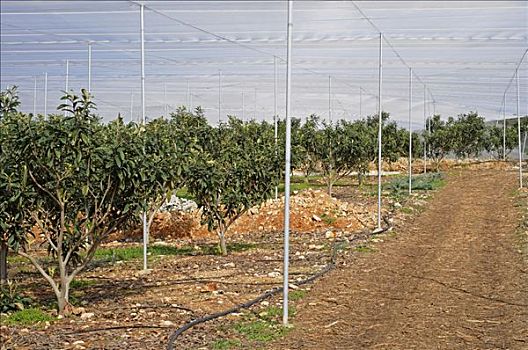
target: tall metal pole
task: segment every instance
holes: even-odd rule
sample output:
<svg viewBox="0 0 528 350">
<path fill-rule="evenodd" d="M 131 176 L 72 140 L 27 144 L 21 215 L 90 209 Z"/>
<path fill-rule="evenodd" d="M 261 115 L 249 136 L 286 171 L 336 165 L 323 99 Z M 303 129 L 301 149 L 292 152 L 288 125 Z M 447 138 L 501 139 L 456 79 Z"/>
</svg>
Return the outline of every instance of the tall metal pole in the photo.
<svg viewBox="0 0 528 350">
<path fill-rule="evenodd" d="M 503 160 L 506 160 L 506 124 L 505 107 L 505 96 L 506 92 L 505 91 L 503 98 Z"/>
<path fill-rule="evenodd" d="M 274 134 L 275 152 L 276 156 L 278 152 L 277 144 L 278 146 L 278 124 L 277 103 L 277 83 L 278 79 L 277 74 L 277 58 L 278 57 L 274 56 Z M 278 186 L 275 186 L 275 200 L 279 199 L 278 198 Z"/>
<path fill-rule="evenodd" d="M 361 118 L 362 114 L 362 89 L 360 86 L 359 91 L 359 118 Z"/>
<path fill-rule="evenodd" d="M 130 106 L 130 120 L 132 123 L 133 119 L 133 103 L 134 95 L 135 94 L 131 93 Z"/>
<path fill-rule="evenodd" d="M 254 119 L 257 120 L 257 88 L 255 88 L 254 91 Z"/>
<path fill-rule="evenodd" d="M 141 119 L 143 126 L 146 122 L 146 115 L 145 96 L 145 83 L 144 48 L 144 6 L 142 3 L 140 6 L 140 40 L 141 62 Z M 143 269 L 147 271 L 147 245 L 149 233 L 148 230 L 147 218 L 147 214 L 146 209 L 143 213 Z"/>
<path fill-rule="evenodd" d="M 187 108 L 189 112 L 191 112 L 190 95 L 190 86 L 188 78 L 187 81 Z"/>
<path fill-rule="evenodd" d="M 523 177 L 522 168 L 522 156 L 521 133 L 520 102 L 520 97 L 519 76 L 519 71 L 517 67 L 516 73 L 516 77 L 517 97 L 517 105 L 516 110 L 517 114 L 518 134 L 518 139 L 519 161 L 519 180 L 520 188 L 523 188 L 523 180 L 522 175 Z"/>
<path fill-rule="evenodd" d="M 379 75 L 378 98 L 378 106 L 379 110 L 378 123 L 378 193 L 377 228 L 381 230 L 381 186 L 382 158 L 382 95 L 382 40 L 383 40 L 381 31 L 379 34 L 379 61 L 378 70 Z"/>
<path fill-rule="evenodd" d="M 331 99 L 331 77 L 329 74 L 328 79 L 328 118 L 330 125 L 332 122 L 332 116 Z"/>
<path fill-rule="evenodd" d="M 34 88 L 33 105 L 33 115 L 36 115 L 36 111 L 37 93 L 37 78 L 35 75 L 34 80 Z"/>
<path fill-rule="evenodd" d="M 92 49 L 91 42 L 88 42 L 88 92 L 92 93 L 91 92 L 91 83 L 92 65 Z"/>
<path fill-rule="evenodd" d="M 66 60 L 66 67 L 65 84 L 65 89 L 66 93 L 68 93 L 69 87 L 69 60 Z M 66 116 L 66 111 L 64 111 L 64 116 Z"/>
<path fill-rule="evenodd" d="M 242 92 L 242 120 L 245 121 L 246 121 L 245 114 L 245 94 L 246 93 Z"/>
<path fill-rule="evenodd" d="M 408 110 L 409 116 L 408 120 L 409 134 L 409 153 L 408 158 L 409 156 L 408 167 L 408 192 L 410 196 L 412 193 L 412 68 L 409 68 L 409 103 Z"/>
<path fill-rule="evenodd" d="M 285 147 L 285 191 L 284 198 L 285 202 L 284 207 L 284 234 L 283 279 L 283 325 L 288 325 L 288 299 L 289 277 L 289 252 L 290 198 L 290 180 L 291 142 L 291 118 L 290 114 L 291 90 L 291 61 L 292 39 L 292 22 L 293 0 L 288 0 L 288 13 L 287 36 L 287 40 L 286 95 L 286 107 L 285 114 L 286 124 Z"/>
<path fill-rule="evenodd" d="M 221 120 L 221 76 L 221 70 L 219 70 L 218 75 L 218 122 L 220 126 Z"/>
<path fill-rule="evenodd" d="M 44 79 L 44 116 L 47 116 L 47 109 L 48 91 L 48 74 L 46 71 Z"/>
<path fill-rule="evenodd" d="M 69 60 L 66 60 L 66 67 L 65 84 L 65 91 L 68 92 L 69 88 Z"/>
<path fill-rule="evenodd" d="M 164 83 L 164 113 L 166 116 L 168 111 L 167 100 L 167 85 L 168 84 Z"/>
<path fill-rule="evenodd" d="M 425 136 L 427 132 L 427 128 L 426 109 L 426 88 L 424 84 L 424 92 L 423 101 L 424 99 L 423 106 L 424 128 L 424 174 L 428 173 L 427 172 L 427 142 Z"/>
</svg>

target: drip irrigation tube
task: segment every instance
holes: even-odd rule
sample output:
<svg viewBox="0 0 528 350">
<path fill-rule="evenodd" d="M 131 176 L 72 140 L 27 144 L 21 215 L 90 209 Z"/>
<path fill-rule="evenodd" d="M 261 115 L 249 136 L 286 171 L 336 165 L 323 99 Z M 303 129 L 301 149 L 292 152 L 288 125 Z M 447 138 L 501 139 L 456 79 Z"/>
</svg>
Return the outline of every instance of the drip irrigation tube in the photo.
<svg viewBox="0 0 528 350">
<path fill-rule="evenodd" d="M 229 309 L 219 312 L 207 315 L 193 320 L 185 324 L 172 333 L 169 338 L 167 348 L 169 350 L 175 350 L 174 344 L 177 338 L 187 330 L 199 324 L 207 322 L 239 311 L 243 309 L 247 309 L 255 304 L 264 300 L 283 291 L 283 287 L 276 287 L 245 303 L 237 305 Z M 298 286 L 308 284 L 323 276 L 334 269 L 337 252 L 335 243 L 332 250 L 331 261 L 323 269 L 311 276 L 295 284 Z M 370 236 L 376 234 L 380 234 L 387 231 L 391 228 L 387 219 L 384 216 L 384 220 L 388 227 L 382 229 L 374 232 L 370 232 L 367 236 Z"/>
</svg>

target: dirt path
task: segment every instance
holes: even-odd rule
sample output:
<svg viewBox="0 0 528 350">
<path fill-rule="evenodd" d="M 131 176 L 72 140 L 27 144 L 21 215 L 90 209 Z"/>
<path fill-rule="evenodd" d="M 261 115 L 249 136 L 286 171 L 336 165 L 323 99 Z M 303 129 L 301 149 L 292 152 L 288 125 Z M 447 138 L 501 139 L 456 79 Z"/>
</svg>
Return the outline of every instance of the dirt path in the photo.
<svg viewBox="0 0 528 350">
<path fill-rule="evenodd" d="M 415 220 L 414 224 L 398 231 L 396 236 L 374 246 L 376 252 L 356 254 L 353 262 L 319 281 L 300 306 L 294 322 L 295 327 L 282 341 L 269 345 L 271 349 L 528 349 L 528 267 L 520 252 L 515 230 L 519 222 L 519 213 L 511 197 L 516 185 L 515 175 L 499 171 L 464 172 L 451 175 L 447 187 L 437 194 L 426 211 Z"/>
</svg>

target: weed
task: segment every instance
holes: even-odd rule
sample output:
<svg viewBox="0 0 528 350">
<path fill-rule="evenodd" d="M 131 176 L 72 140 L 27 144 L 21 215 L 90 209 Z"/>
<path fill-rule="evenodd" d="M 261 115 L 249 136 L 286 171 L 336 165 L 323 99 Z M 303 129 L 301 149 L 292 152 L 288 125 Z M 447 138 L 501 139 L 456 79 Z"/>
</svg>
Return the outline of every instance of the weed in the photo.
<svg viewBox="0 0 528 350">
<path fill-rule="evenodd" d="M 71 289 L 80 289 L 97 284 L 97 281 L 89 279 L 75 279 L 71 281 L 70 286 Z"/>
<path fill-rule="evenodd" d="M 294 290 L 289 293 L 289 299 L 293 301 L 297 301 L 303 299 L 306 295 L 307 292 L 304 290 Z"/>
<path fill-rule="evenodd" d="M 212 349 L 215 350 L 227 350 L 241 346 L 241 341 L 237 339 L 222 339 L 215 341 L 212 345 Z"/>
<path fill-rule="evenodd" d="M 31 304 L 32 299 L 22 296 L 18 291 L 17 285 L 12 281 L 6 281 L 8 282 L 0 287 L 0 312 L 4 313 L 12 311 L 23 310 Z"/>
<path fill-rule="evenodd" d="M 321 216 L 321 218 L 326 225 L 330 225 L 334 224 L 337 219 L 334 217 L 330 216 L 325 213 L 324 212 Z"/>
<path fill-rule="evenodd" d="M 281 324 L 267 322 L 263 320 L 256 320 L 251 322 L 246 323 L 242 323 L 235 325 L 235 330 L 240 334 L 244 335 L 247 339 L 260 342 L 266 342 L 274 340 L 285 335 L 288 330 L 280 325 Z"/>
<path fill-rule="evenodd" d="M 8 325 L 30 325 L 42 322 L 53 321 L 54 319 L 53 317 L 41 310 L 36 308 L 30 308 L 15 312 L 5 318 L 1 323 Z"/>
<path fill-rule="evenodd" d="M 353 249 L 357 252 L 364 253 L 368 253 L 375 252 L 375 249 L 372 248 L 368 246 L 364 245 L 360 245 L 356 247 Z"/>
</svg>

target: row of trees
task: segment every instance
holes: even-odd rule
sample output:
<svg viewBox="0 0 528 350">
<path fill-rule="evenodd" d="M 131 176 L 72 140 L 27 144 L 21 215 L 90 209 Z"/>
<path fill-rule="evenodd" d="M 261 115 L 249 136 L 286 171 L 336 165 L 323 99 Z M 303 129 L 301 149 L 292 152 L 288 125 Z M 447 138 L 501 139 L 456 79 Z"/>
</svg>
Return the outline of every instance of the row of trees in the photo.
<svg viewBox="0 0 528 350">
<path fill-rule="evenodd" d="M 220 250 L 227 255 L 225 234 L 230 225 L 247 210 L 271 197 L 282 176 L 284 160 L 284 137 L 274 138 L 274 125 L 266 122 L 243 122 L 233 116 L 217 127 L 210 126 L 201 109 L 197 108 L 191 112 L 182 107 L 168 117 L 154 119 L 143 125 L 133 123 L 125 124 L 120 117 L 106 124 L 94 113 L 96 107 L 87 91 L 81 89 L 81 94 L 65 93 L 58 108 L 60 114 L 45 116 L 20 113 L 16 88 L 0 93 L 0 278 L 7 279 L 7 253 L 8 249 L 28 259 L 49 283 L 57 298 L 59 313 L 68 312 L 70 283 L 91 261 L 98 247 L 110 233 L 137 224 L 142 213 L 146 213 L 149 226 L 159 208 L 172 193 L 186 186 L 201 209 L 203 223 L 218 234 Z M 314 172 L 321 173 L 330 193 L 337 180 L 354 172 L 358 172 L 360 180 L 372 161 L 376 161 L 378 120 L 377 116 L 354 121 L 339 121 L 330 125 L 313 114 L 304 123 L 299 119 L 292 119 L 292 167 L 309 175 Z M 431 133 L 422 135 L 414 133 L 414 157 L 422 156 L 424 138 L 430 145 L 428 153 L 437 160 L 452 152 L 463 156 L 480 151 L 481 132 L 486 133 L 482 118 L 470 114 L 444 122 L 436 115 L 431 120 Z M 385 161 L 394 161 L 408 153 L 408 133 L 383 113 L 383 156 Z M 40 234 L 54 263 L 49 268 L 28 246 L 29 237 Z M 279 121 L 279 135 L 284 135 L 285 122 Z M 466 135 L 478 135 L 474 142 Z"/>
</svg>

